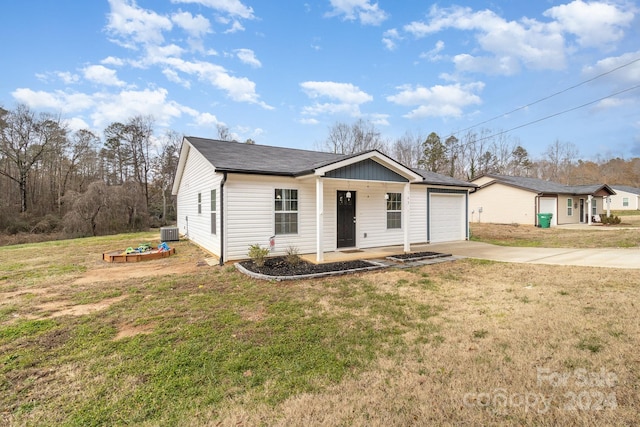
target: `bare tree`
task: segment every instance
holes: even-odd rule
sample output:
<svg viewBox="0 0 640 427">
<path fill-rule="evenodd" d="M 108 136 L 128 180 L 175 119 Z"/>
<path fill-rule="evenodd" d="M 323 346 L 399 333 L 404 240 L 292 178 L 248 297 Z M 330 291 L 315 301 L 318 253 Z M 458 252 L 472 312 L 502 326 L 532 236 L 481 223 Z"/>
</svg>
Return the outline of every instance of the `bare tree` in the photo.
<svg viewBox="0 0 640 427">
<path fill-rule="evenodd" d="M 419 165 L 419 161 L 422 155 L 422 143 L 424 140 L 423 136 L 413 134 L 407 131 L 403 136 L 397 139 L 390 147 L 390 155 L 404 165 L 410 167 L 417 168 Z"/>
<path fill-rule="evenodd" d="M 342 154 L 351 154 L 376 149 L 382 151 L 386 151 L 386 145 L 382 138 L 380 133 L 371 122 L 360 119 L 351 125 L 344 123 L 336 123 L 331 127 L 327 138 L 321 148 L 325 151 Z"/>
<path fill-rule="evenodd" d="M 0 138 L 0 154 L 12 164 L 13 168 L 8 170 L 0 169 L 0 173 L 16 183 L 19 187 L 20 199 L 20 212 L 27 212 L 28 190 L 28 179 L 32 170 L 52 145 L 66 138 L 66 129 L 61 125 L 60 119 L 44 113 L 38 116 L 25 105 L 19 105 L 14 112 L 1 109 L 0 114 L 1 119 Z"/>
</svg>

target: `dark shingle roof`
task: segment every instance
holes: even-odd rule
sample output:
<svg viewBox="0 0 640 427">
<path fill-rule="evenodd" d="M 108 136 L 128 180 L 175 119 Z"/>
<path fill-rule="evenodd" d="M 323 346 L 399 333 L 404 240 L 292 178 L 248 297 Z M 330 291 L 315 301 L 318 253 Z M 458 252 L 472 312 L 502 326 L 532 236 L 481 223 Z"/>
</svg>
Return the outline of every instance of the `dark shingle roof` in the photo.
<svg viewBox="0 0 640 427">
<path fill-rule="evenodd" d="M 640 188 L 630 187 L 632 186 L 618 185 L 612 185 L 613 190 L 618 190 L 638 195 L 640 195 Z"/>
<path fill-rule="evenodd" d="M 604 188 L 615 194 L 606 184 L 582 185 L 569 186 L 554 182 L 535 178 L 527 177 L 511 176 L 492 174 L 486 174 L 485 176 L 492 178 L 499 182 L 518 187 L 539 193 L 554 194 L 565 194 L 578 195 L 591 194 L 595 193 L 599 190 Z"/>
<path fill-rule="evenodd" d="M 411 169 L 415 172 L 422 176 L 425 184 L 444 185 L 451 186 L 455 186 L 471 188 L 478 187 L 474 184 L 466 181 L 459 180 L 455 178 L 437 173 L 428 171 L 423 169 Z"/>
<path fill-rule="evenodd" d="M 345 159 L 350 156 L 337 154 L 280 147 L 268 146 L 216 140 L 194 137 L 185 137 L 203 156 L 213 164 L 217 171 L 253 173 L 276 175 L 294 176 L 313 171 L 315 168 Z"/>
</svg>

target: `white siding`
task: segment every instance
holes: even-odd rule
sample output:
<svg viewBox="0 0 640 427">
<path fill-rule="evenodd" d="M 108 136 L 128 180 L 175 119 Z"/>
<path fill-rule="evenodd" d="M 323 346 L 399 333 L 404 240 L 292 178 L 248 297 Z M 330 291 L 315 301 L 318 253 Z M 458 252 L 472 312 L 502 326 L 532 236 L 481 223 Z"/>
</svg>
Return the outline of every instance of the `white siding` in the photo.
<svg viewBox="0 0 640 427">
<path fill-rule="evenodd" d="M 225 248 L 226 260 L 234 260 L 248 258 L 248 247 L 253 244 L 268 246 L 269 238 L 275 235 L 275 228 L 274 196 L 276 188 L 291 189 L 298 189 L 298 233 L 275 236 L 275 246 L 273 254 L 284 254 L 288 248 L 296 248 L 300 254 L 315 252 L 315 230 L 316 226 L 315 205 L 315 184 L 313 180 L 301 180 L 284 177 L 272 177 L 260 175 L 248 175 L 230 174 L 225 185 L 225 231 L 226 243 Z"/>
<path fill-rule="evenodd" d="M 402 224 L 402 229 L 386 230 L 386 201 L 384 197 L 387 192 L 403 193 L 404 184 L 371 182 L 351 180 L 324 180 L 324 241 L 325 251 L 335 251 L 337 247 L 337 191 L 351 191 L 356 193 L 356 248 L 369 248 L 390 245 L 400 245 L 404 243 L 403 229 L 408 224 Z M 406 209 L 410 201 L 403 200 L 401 208 Z"/>
<path fill-rule="evenodd" d="M 427 242 L 427 187 L 423 185 L 411 185 L 411 200 L 410 211 L 411 218 L 410 243 L 414 244 Z"/>
<path fill-rule="evenodd" d="M 217 189 L 218 206 L 218 212 L 220 208 L 219 197 L 219 185 L 222 178 L 222 174 L 216 174 L 212 165 L 196 150 L 191 149 L 187 158 L 177 197 L 177 223 L 180 233 L 212 253 L 220 256 L 220 218 L 218 213 L 216 226 L 217 234 L 213 235 L 211 231 L 210 209 L 211 203 L 210 197 L 212 189 Z M 201 193 L 201 214 L 198 213 L 198 193 Z"/>
</svg>

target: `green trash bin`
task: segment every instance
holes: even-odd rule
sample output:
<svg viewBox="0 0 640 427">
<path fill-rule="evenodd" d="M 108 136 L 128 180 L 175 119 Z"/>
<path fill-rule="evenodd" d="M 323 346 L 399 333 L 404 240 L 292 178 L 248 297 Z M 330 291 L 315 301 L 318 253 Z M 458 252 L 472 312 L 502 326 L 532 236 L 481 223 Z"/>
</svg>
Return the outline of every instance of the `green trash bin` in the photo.
<svg viewBox="0 0 640 427">
<path fill-rule="evenodd" d="M 551 221 L 552 215 L 551 213 L 539 213 L 537 214 L 538 218 L 538 223 L 539 227 L 544 228 L 550 228 Z"/>
</svg>

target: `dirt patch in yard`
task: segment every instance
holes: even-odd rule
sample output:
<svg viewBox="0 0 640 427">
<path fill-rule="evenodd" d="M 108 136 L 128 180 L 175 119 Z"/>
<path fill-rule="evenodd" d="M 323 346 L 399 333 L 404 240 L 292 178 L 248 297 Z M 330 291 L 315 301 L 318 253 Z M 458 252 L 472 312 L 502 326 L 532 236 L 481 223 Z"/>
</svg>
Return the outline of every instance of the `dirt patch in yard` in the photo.
<svg viewBox="0 0 640 427">
<path fill-rule="evenodd" d="M 195 272 L 201 267 L 196 263 L 177 263 L 157 261 L 123 264 L 111 264 L 87 271 L 79 278 L 74 281 L 74 284 L 88 284 L 109 281 L 114 281 L 155 276 L 164 276 L 172 274 L 187 274 Z"/>
</svg>

